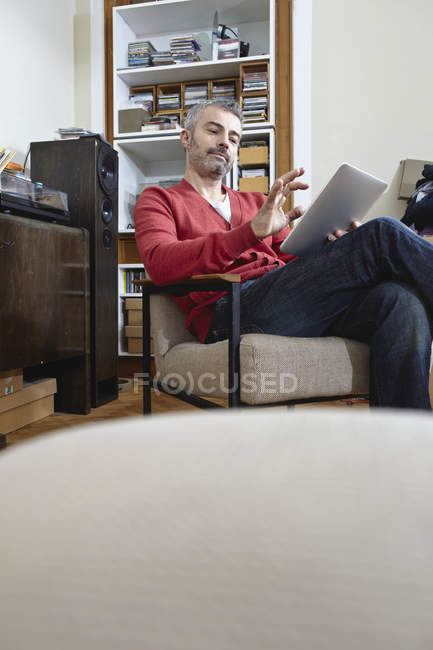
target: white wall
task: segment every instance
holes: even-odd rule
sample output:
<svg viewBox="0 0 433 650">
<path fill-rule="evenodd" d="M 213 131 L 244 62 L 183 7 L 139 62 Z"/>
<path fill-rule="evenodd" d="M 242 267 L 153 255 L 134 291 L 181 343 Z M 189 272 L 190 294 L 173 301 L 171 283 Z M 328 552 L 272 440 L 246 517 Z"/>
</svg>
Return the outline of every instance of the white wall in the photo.
<svg viewBox="0 0 433 650">
<path fill-rule="evenodd" d="M 75 125 L 100 133 L 105 131 L 105 87 L 104 64 L 104 0 L 76 0 L 76 12 L 74 18 L 74 52 L 75 86 L 74 91 Z"/>
<path fill-rule="evenodd" d="M 385 196 L 378 202 L 369 217 L 384 214 L 401 217 L 406 206 L 405 202 L 396 200 L 400 178 L 399 162 L 407 158 L 431 160 L 433 156 L 433 89 L 430 71 L 433 15 L 433 2 L 429 0 L 329 0 L 313 0 L 312 31 L 312 181 L 314 197 L 341 161 L 350 162 L 386 180 L 391 185 Z"/>
<path fill-rule="evenodd" d="M 310 189 L 298 193 L 295 197 L 295 205 L 300 204 L 306 206 L 311 202 L 312 192 L 311 182 L 313 165 L 312 156 L 312 23 L 312 0 L 293 0 L 293 36 L 292 51 L 294 60 L 292 68 L 293 80 L 293 125 L 294 129 L 293 138 L 293 166 L 306 168 L 306 182 L 310 183 Z"/>
<path fill-rule="evenodd" d="M 0 76 L 2 85 L 0 107 L 0 146 L 5 145 L 17 151 L 15 162 L 23 163 L 30 142 L 51 139 L 59 126 L 79 126 L 102 132 L 104 127 L 104 115 L 103 0 L 0 0 L 0 17 L 2 48 L 2 55 L 0 59 Z"/>
</svg>

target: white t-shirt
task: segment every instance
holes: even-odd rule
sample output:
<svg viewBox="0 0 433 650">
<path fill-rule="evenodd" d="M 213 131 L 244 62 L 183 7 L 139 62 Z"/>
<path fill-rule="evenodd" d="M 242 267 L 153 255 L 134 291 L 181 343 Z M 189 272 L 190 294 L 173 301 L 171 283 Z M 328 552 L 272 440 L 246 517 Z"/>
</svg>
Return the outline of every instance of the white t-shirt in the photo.
<svg viewBox="0 0 433 650">
<path fill-rule="evenodd" d="M 222 217 L 229 223 L 231 222 L 231 208 L 229 196 L 228 191 L 223 202 L 213 201 L 208 201 Z"/>
</svg>

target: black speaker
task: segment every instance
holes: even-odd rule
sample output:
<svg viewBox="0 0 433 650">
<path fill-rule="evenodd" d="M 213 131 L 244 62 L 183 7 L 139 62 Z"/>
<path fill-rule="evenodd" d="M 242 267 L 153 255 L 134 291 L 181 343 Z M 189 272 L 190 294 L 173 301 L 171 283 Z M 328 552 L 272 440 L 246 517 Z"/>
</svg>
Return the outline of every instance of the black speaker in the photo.
<svg viewBox="0 0 433 650">
<path fill-rule="evenodd" d="M 117 212 L 118 196 L 118 153 L 105 141 L 97 135 L 78 139 L 31 143 L 31 179 L 67 193 L 72 226 L 80 226 L 88 229 L 90 236 L 91 318 L 91 400 L 94 407 L 118 398 L 118 283 L 117 267 L 118 261 L 117 236 L 118 224 Z"/>
</svg>

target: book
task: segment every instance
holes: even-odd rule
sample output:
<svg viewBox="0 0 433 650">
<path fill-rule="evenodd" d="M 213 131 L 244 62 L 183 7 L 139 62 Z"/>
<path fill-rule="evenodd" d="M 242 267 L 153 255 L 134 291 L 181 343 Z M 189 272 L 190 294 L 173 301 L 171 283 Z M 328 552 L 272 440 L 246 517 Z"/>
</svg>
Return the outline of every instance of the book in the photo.
<svg viewBox="0 0 433 650">
<path fill-rule="evenodd" d="M 128 44 L 128 67 L 139 66 L 143 66 L 147 67 L 152 65 L 151 54 L 157 51 L 150 41 L 136 41 Z"/>
<path fill-rule="evenodd" d="M 0 151 L 0 174 L 3 170 L 12 159 L 16 153 L 16 152 L 9 149 L 5 147 L 3 147 Z"/>
<path fill-rule="evenodd" d="M 64 140 L 73 139 L 77 139 L 81 137 L 81 136 L 85 136 L 94 135 L 92 131 L 79 127 L 64 127 L 66 128 L 59 127 L 55 133 L 55 139 Z"/>
</svg>

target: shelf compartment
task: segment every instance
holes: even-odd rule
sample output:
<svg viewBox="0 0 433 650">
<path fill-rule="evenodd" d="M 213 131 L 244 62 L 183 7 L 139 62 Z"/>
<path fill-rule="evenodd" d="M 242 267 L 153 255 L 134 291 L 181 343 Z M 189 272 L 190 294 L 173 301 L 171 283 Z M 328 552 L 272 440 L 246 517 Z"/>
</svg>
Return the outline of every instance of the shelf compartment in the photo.
<svg viewBox="0 0 433 650">
<path fill-rule="evenodd" d="M 202 61 L 185 65 L 181 64 L 162 66 L 134 68 L 121 68 L 116 71 L 116 76 L 128 86 L 150 85 L 160 83 L 176 83 L 192 81 L 197 81 L 205 78 L 210 79 L 216 79 L 224 77 L 234 77 L 239 75 L 240 64 L 247 62 L 256 62 L 269 60 L 269 54 L 264 56 L 252 57 L 215 61 Z"/>
<path fill-rule="evenodd" d="M 216 8 L 214 0 L 158 0 L 160 1 L 116 7 L 114 10 L 116 17 L 122 19 L 129 28 L 138 38 L 147 38 L 149 34 L 164 34 L 171 31 L 186 32 L 191 30 L 191 25 L 195 26 L 194 31 L 211 30 L 213 16 Z M 233 26 L 245 23 L 247 18 L 249 23 L 269 23 L 269 12 L 268 3 L 261 0 L 242 0 L 235 3 L 231 0 L 219 0 L 218 5 L 220 23 Z M 240 37 L 245 40 L 244 36 L 241 32 Z"/>
<path fill-rule="evenodd" d="M 209 99 L 221 100 L 228 99 L 236 99 L 238 102 L 240 97 L 239 89 L 240 85 L 239 81 L 240 81 L 239 77 L 233 77 L 229 78 L 225 78 L 215 79 L 210 81 L 210 86 Z M 232 90 L 232 94 L 230 95 L 223 94 L 224 87 L 230 87 Z"/>
<path fill-rule="evenodd" d="M 141 264 L 141 260 L 135 240 L 134 233 L 127 233 L 129 234 L 120 233 L 118 239 L 118 255 L 119 265 L 128 263 L 135 264 Z"/>
</svg>

